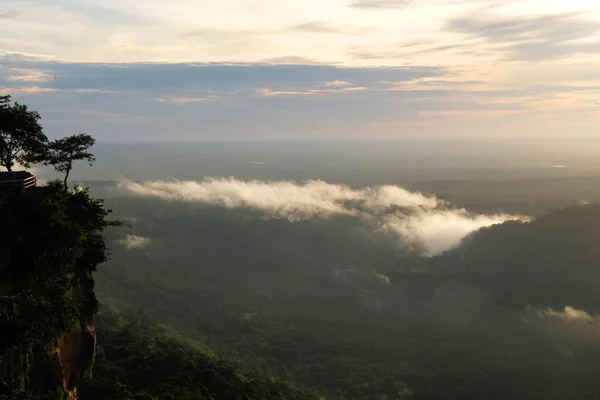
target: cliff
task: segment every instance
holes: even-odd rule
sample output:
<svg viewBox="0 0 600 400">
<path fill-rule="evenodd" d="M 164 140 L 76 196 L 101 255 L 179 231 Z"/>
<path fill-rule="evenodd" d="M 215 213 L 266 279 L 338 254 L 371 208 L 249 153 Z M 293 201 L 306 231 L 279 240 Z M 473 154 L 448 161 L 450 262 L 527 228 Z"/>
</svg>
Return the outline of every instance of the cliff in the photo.
<svg viewBox="0 0 600 400">
<path fill-rule="evenodd" d="M 90 377 L 95 356 L 96 344 L 94 317 L 97 310 L 93 276 L 97 266 L 107 259 L 103 232 L 106 227 L 117 224 L 105 220 L 110 211 L 104 209 L 102 201 L 92 198 L 86 190 L 68 192 L 60 183 L 52 183 L 48 186 L 29 189 L 25 191 L 0 191 L 0 307 L 0 399 L 78 399 L 78 385 L 82 380 Z"/>
<path fill-rule="evenodd" d="M 96 349 L 96 337 L 94 325 L 94 317 L 90 316 L 85 324 L 78 324 L 69 332 L 60 334 L 56 343 L 50 343 L 45 346 L 27 348 L 23 346 L 18 346 L 4 352 L 0 357 L 0 377 L 4 386 L 1 393 L 0 398 L 28 398 L 27 393 L 42 393 L 43 398 L 53 399 L 60 398 L 71 400 L 78 399 L 78 387 L 82 380 L 91 378 Z"/>
</svg>

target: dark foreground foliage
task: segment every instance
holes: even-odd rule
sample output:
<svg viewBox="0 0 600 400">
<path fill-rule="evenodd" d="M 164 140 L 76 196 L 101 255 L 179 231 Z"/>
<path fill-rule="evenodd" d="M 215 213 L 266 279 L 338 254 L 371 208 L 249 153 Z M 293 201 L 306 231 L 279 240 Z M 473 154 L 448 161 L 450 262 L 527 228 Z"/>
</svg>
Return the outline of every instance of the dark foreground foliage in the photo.
<svg viewBox="0 0 600 400">
<path fill-rule="evenodd" d="M 62 382 L 52 377 L 59 374 L 48 355 L 55 349 L 62 334 L 70 332 L 79 325 L 83 328 L 86 324 L 86 320 L 98 310 L 92 274 L 100 264 L 106 261 L 108 255 L 103 233 L 106 227 L 121 224 L 107 220 L 109 211 L 105 209 L 102 201 L 91 197 L 87 190 L 68 191 L 60 182 L 51 182 L 48 186 L 31 188 L 24 192 L 4 191 L 0 196 L 0 398 L 59 398 L 62 394 Z M 19 393 L 24 385 L 26 391 Z"/>
<path fill-rule="evenodd" d="M 67 192 L 59 182 L 53 182 L 49 186 L 36 188 L 21 194 L 4 194 L 0 200 L 0 281 L 2 288 L 0 295 L 0 353 L 18 345 L 26 348 L 32 345 L 46 345 L 57 339 L 60 333 L 70 331 L 75 324 L 96 312 L 97 303 L 93 290 L 93 281 L 90 276 L 97 266 L 107 260 L 107 250 L 104 240 L 103 232 L 106 227 L 117 224 L 106 220 L 109 213 L 104 207 L 102 201 L 92 198 L 86 190 Z"/>
</svg>

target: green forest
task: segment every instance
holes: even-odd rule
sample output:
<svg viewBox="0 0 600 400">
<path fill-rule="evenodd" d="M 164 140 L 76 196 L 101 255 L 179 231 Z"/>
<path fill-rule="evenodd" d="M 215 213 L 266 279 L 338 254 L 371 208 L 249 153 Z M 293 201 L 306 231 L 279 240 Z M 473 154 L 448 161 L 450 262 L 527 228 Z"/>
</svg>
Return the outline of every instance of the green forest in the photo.
<svg viewBox="0 0 600 400">
<path fill-rule="evenodd" d="M 156 322 L 134 310 L 105 307 L 97 318 L 97 328 L 101 334 L 101 343 L 98 349 L 94 366 L 95 378 L 85 382 L 80 388 L 80 396 L 84 399 L 148 400 L 161 399 L 203 400 L 208 399 L 276 399 L 307 400 L 317 398 L 306 392 L 295 390 L 275 380 L 268 380 L 252 372 L 242 372 L 214 354 L 211 349 Z"/>
<path fill-rule="evenodd" d="M 108 232 L 114 255 L 98 277 L 99 298 L 111 304 L 123 304 L 140 309 L 238 367 L 330 399 L 560 399 L 593 398 L 600 388 L 595 377 L 600 353 L 600 325 L 594 314 L 598 312 L 597 273 L 600 207 L 596 205 L 570 207 L 542 214 L 532 222 L 511 222 L 485 229 L 468 236 L 458 248 L 429 259 L 369 237 L 343 220 L 290 224 L 286 221 L 239 218 L 230 210 L 170 203 L 157 210 L 157 201 L 118 197 L 110 199 L 111 205 L 133 221 L 136 234 L 160 239 L 141 249 L 128 249 L 118 243 L 124 232 Z M 587 311 L 569 318 L 565 307 Z"/>
</svg>

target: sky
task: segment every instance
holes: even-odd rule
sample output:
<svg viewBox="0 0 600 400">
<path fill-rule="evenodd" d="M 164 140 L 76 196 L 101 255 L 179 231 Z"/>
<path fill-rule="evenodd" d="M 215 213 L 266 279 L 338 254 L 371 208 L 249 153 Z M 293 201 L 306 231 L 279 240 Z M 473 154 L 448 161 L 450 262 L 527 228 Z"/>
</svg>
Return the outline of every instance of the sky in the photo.
<svg viewBox="0 0 600 400">
<path fill-rule="evenodd" d="M 41 112 L 44 129 L 50 138 L 85 131 L 104 141 L 171 140 L 245 140 L 264 139 L 387 140 L 412 138 L 555 137 L 594 137 L 600 133 L 600 2 L 594 0 L 118 0 L 0 0 L 0 94 L 7 94 Z"/>
</svg>

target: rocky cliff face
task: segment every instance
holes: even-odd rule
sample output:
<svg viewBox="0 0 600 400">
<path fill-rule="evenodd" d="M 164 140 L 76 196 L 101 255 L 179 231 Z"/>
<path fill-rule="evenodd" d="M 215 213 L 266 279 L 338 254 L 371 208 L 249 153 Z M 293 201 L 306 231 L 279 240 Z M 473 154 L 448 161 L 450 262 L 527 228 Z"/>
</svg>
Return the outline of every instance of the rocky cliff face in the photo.
<svg viewBox="0 0 600 400">
<path fill-rule="evenodd" d="M 18 348 L 9 350 L 0 357 L 0 378 L 6 386 L 5 391 L 6 398 L 25 398 L 25 393 L 31 390 L 55 394 L 62 392 L 62 398 L 72 400 L 78 400 L 77 388 L 82 379 L 90 378 L 95 352 L 96 341 L 93 322 L 73 329 L 70 333 L 61 335 L 58 346 L 44 349 L 30 349 Z"/>
<path fill-rule="evenodd" d="M 92 371 L 96 350 L 96 336 L 94 322 L 94 315 L 89 315 L 75 325 L 70 332 L 62 334 L 52 343 L 46 345 L 27 348 L 20 346 L 10 349 L 0 356 L 0 382 L 4 382 L 5 386 L 4 391 L 8 399 L 15 398 L 24 398 L 26 392 L 48 393 L 48 399 L 56 399 L 78 400 L 78 387 L 81 381 L 92 377 Z M 82 286 L 78 285 L 73 288 L 74 292 L 83 292 Z"/>
<path fill-rule="evenodd" d="M 88 321 L 74 328 L 70 333 L 61 335 L 58 346 L 51 352 L 51 357 L 54 361 L 55 372 L 66 398 L 72 400 L 78 399 L 77 388 L 82 379 L 91 379 L 93 362 L 95 357 L 96 343 L 96 333 L 95 335 L 93 316 Z"/>
</svg>

